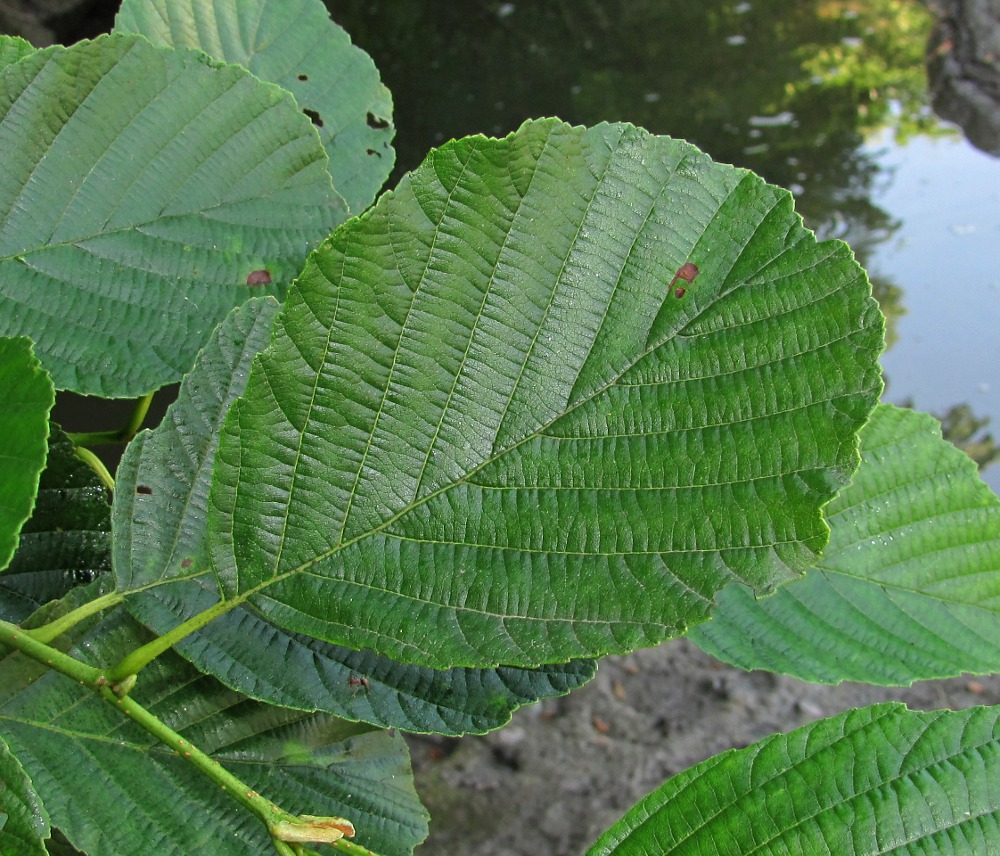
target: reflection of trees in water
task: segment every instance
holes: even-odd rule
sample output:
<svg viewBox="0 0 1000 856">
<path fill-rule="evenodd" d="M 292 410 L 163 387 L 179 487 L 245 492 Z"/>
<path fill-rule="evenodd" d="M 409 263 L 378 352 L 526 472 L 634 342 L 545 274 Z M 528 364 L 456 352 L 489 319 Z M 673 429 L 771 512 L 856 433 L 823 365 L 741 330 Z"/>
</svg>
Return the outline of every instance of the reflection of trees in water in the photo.
<svg viewBox="0 0 1000 856">
<path fill-rule="evenodd" d="M 693 3 L 683 0 L 552 0 L 530 3 L 401 3 L 331 1 L 333 17 L 373 56 L 396 100 L 398 174 L 418 164 L 429 146 L 469 133 L 506 134 L 529 116 L 556 115 L 576 124 L 626 119 L 658 133 L 689 139 L 720 161 L 751 168 L 769 181 L 793 189 L 804 222 L 821 236 L 846 240 L 865 267 L 875 246 L 889 238 L 899 225 L 871 201 L 879 182 L 892 179 L 879 171 L 864 142 L 876 130 L 889 127 L 902 136 L 934 127 L 927 105 L 923 56 L 932 21 L 925 9 L 909 0 L 801 0 L 754 0 L 753 4 L 721 0 Z M 900 290 L 887 282 L 875 283 L 890 324 L 901 312 Z"/>
</svg>

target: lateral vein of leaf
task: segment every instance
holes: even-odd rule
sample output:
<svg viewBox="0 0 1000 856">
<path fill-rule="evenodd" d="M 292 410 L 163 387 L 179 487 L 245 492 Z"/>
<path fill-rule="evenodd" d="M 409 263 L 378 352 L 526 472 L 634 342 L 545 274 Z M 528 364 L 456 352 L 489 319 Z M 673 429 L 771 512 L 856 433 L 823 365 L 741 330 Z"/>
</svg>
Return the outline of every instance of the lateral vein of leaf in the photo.
<svg viewBox="0 0 1000 856">
<path fill-rule="evenodd" d="M 453 196 L 460 186 L 467 169 L 477 150 L 473 147 L 448 193 L 447 200 L 441 208 L 441 217 L 435 225 L 433 239 L 427 253 L 422 273 L 413 291 L 404 321 L 400 326 L 392 361 L 386 379 L 381 400 L 360 460 L 352 487 L 349 492 L 340 530 L 337 536 L 337 544 L 342 545 L 354 500 L 369 453 L 390 392 L 400 353 L 400 346 L 419 294 L 436 249 L 443 221 L 448 212 Z M 334 332 L 336 310 L 326 338 L 328 344 Z M 340 290 L 338 287 L 337 307 L 339 307 L 339 298 Z M 340 258 L 347 257 L 345 251 Z M 321 372 L 317 372 L 318 383 Z M 299 435 L 304 436 L 305 430 Z"/>
<path fill-rule="evenodd" d="M 453 399 L 468 360 L 477 331 L 484 314 L 486 305 L 495 285 L 497 269 L 501 258 L 508 246 L 515 222 L 520 215 L 535 178 L 541 167 L 542 158 L 548 150 L 551 130 L 546 136 L 543 146 L 536 160 L 526 189 L 520 196 L 517 207 L 512 213 L 501 245 L 497 253 L 497 263 L 493 265 L 488 282 L 484 288 L 481 303 L 474 322 L 470 329 L 464 352 L 451 384 L 447 399 L 441 409 L 440 415 L 424 459 L 413 493 L 413 502 L 419 496 L 421 486 L 440 434 L 441 428 L 452 404 Z M 544 317 L 538 325 L 532 343 L 527 352 L 507 402 L 501 411 L 505 416 L 508 411 L 515 389 L 521 377 L 535 341 L 544 322 Z M 546 317 L 566 264 L 565 258 L 561 269 L 555 280 L 545 312 Z M 456 183 L 455 190 L 459 185 L 467 167 L 468 161 L 463 167 L 462 175 Z M 496 432 L 499 434 L 502 427 L 502 420 Z M 475 151 L 468 157 L 471 162 Z M 449 194 L 449 202 L 454 191 Z M 588 211 L 592 199 L 588 203 Z M 433 250 L 433 245 L 428 260 Z"/>
</svg>

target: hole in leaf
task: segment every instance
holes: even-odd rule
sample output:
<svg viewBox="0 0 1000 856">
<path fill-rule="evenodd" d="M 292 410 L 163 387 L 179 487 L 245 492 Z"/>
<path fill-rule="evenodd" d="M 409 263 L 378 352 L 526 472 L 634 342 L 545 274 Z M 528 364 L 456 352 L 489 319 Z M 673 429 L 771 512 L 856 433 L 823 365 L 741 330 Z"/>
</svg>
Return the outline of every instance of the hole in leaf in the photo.
<svg viewBox="0 0 1000 856">
<path fill-rule="evenodd" d="M 372 112 L 368 112 L 367 117 L 367 123 L 370 128 L 380 130 L 385 129 L 389 127 L 389 122 L 386 120 L 376 116 Z"/>
<path fill-rule="evenodd" d="M 297 75 L 297 80 L 301 81 L 303 82 L 308 81 L 308 77 L 306 74 L 302 73 L 302 74 Z"/>
<path fill-rule="evenodd" d="M 136 490 L 137 493 L 143 495 L 149 495 L 153 494 L 153 490 L 150 486 L 139 484 L 141 485 L 137 485 Z"/>
<path fill-rule="evenodd" d="M 303 112 L 307 115 L 314 125 L 318 127 L 323 127 L 324 124 L 318 112 L 308 108 L 303 108 Z"/>
<path fill-rule="evenodd" d="M 371 155 L 375 155 L 379 157 L 382 157 L 381 153 L 376 150 L 370 148 L 366 150 L 366 154 L 370 156 Z"/>
<path fill-rule="evenodd" d="M 269 284 L 273 281 L 272 280 L 269 270 L 265 269 L 262 269 L 253 271 L 247 276 L 246 283 L 249 286 L 257 286 Z"/>
</svg>

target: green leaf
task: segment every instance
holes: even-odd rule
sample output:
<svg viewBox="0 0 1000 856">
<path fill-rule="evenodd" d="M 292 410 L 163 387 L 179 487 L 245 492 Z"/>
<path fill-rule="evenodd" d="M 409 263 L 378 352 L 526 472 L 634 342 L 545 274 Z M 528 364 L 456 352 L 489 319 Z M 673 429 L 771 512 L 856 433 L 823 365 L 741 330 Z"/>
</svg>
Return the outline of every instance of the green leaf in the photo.
<svg viewBox="0 0 1000 856">
<path fill-rule="evenodd" d="M 510 667 L 441 670 L 397 663 L 370 650 L 357 651 L 282 630 L 240 606 L 175 645 L 174 649 L 202 671 L 217 677 L 225 684 L 256 699 L 297 709 L 323 711 L 339 716 L 412 732 L 457 735 L 488 732 L 507 723 L 516 709 L 542 699 L 564 695 L 592 680 L 598 667 L 593 660 L 579 660 L 532 669 Z M 158 587 L 128 599 L 129 611 L 160 635 L 219 601 L 213 577 L 208 576 Z"/>
<path fill-rule="evenodd" d="M 0 411 L 0 435 L 3 439 L 2 462 L 0 469 L 0 572 L 7 568 L 16 549 L 21 528 L 31 514 L 46 458 L 48 433 L 48 415 L 54 403 L 54 391 L 51 380 L 33 353 L 32 343 L 26 339 L 0 339 L 0 387 L 5 397 Z"/>
<path fill-rule="evenodd" d="M 346 198 L 350 212 L 358 213 L 368 207 L 392 170 L 395 156 L 391 143 L 395 130 L 391 123 L 392 100 L 368 54 L 353 45 L 347 33 L 330 19 L 326 6 L 319 0 L 284 0 L 280 4 L 263 0 L 215 0 L 211 5 L 197 0 L 124 0 L 115 22 L 115 31 L 141 34 L 157 45 L 197 48 L 218 59 L 247 67 L 260 79 L 275 83 L 290 91 L 315 124 L 329 158 L 335 188 Z"/>
<path fill-rule="evenodd" d="M 5 699 L 0 704 L 0 730 L 31 779 L 45 782 L 45 804 L 53 822 L 77 849 L 98 856 L 134 855 L 139 840 L 158 856 L 188 856 L 193 853 L 233 856 L 274 853 L 264 827 L 168 747 L 161 744 L 88 689 L 54 673 L 27 675 L 18 687 L 3 686 Z M 406 747 L 400 736 L 316 714 L 285 710 L 252 702 L 200 674 L 170 652 L 145 669 L 132 697 L 255 789 L 292 813 L 341 815 L 356 822 L 357 842 L 382 854 L 409 854 L 426 834 L 426 815 L 413 789 Z M 147 633 L 119 609 L 69 652 L 90 663 L 104 663 L 150 639 Z M 80 783 L 101 782 L 101 800 Z"/>
<path fill-rule="evenodd" d="M 273 342 L 255 361 L 246 392 L 228 413 L 209 504 L 213 562 L 227 597 L 248 602 L 270 621 L 295 632 L 433 667 L 561 662 L 654 644 L 705 618 L 716 592 L 733 579 L 765 591 L 812 565 L 828 534 L 819 510 L 853 472 L 857 461 L 855 434 L 878 399 L 882 322 L 863 272 L 841 242 L 817 243 L 794 212 L 790 195 L 743 171 L 714 163 L 690 145 L 620 124 L 581 129 L 544 119 L 504 139 L 467 138 L 444 146 L 365 215 L 344 225 L 314 253 L 277 320 Z M 670 282 L 686 263 L 699 269 L 680 299 Z"/>
<path fill-rule="evenodd" d="M 1000 821 L 1000 708 L 974 708 L 963 711 L 912 712 L 900 704 L 885 704 L 855 710 L 805 726 L 786 735 L 774 735 L 744 749 L 723 753 L 678 774 L 638 803 L 588 850 L 587 856 L 716 853 L 774 856 L 793 854 L 952 854 L 993 853 L 997 843 L 997 826 Z"/>
<path fill-rule="evenodd" d="M 13 64 L 19 61 L 26 56 L 34 52 L 35 48 L 26 40 L 20 37 L 5 35 L 0 35 L 0 71 L 8 66 Z"/>
<path fill-rule="evenodd" d="M 196 52 L 155 48 L 139 37 L 119 35 L 35 52 L 0 73 L 0 148 L 6 159 L 0 178 L 0 244 L 0 334 L 30 334 L 57 387 L 108 396 L 136 396 L 179 378 L 193 364 L 194 356 L 229 309 L 260 292 L 265 270 L 271 282 L 266 291 L 280 294 L 297 273 L 308 250 L 345 217 L 343 201 L 332 191 L 324 152 L 315 132 L 287 92 L 261 82 L 239 67 L 221 65 Z"/>
<path fill-rule="evenodd" d="M 278 305 L 261 299 L 234 310 L 210 339 L 158 428 L 139 434 L 129 446 L 118 469 L 114 507 L 114 561 L 118 590 L 124 592 L 155 586 L 128 599 L 128 609 L 148 627 L 161 634 L 218 602 L 217 585 L 202 572 L 209 565 L 206 536 L 207 496 L 222 421 L 233 400 L 243 392 L 251 358 L 265 345 Z M 360 652 L 287 633 L 239 607 L 175 646 L 178 651 L 203 671 L 216 676 L 228 686 L 260 700 L 304 710 L 320 710 L 340 716 L 413 731 L 455 734 L 486 731 L 504 725 L 516 708 L 549 696 L 564 694 L 593 678 L 597 666 L 590 660 L 529 671 L 513 668 L 441 671 L 397 664 L 370 651 Z M 199 575 L 196 579 L 161 585 L 165 581 Z"/>
<path fill-rule="evenodd" d="M 48 856 L 44 842 L 50 833 L 48 817 L 27 775 L 0 735 L 0 852 L 7 856 Z"/>
<path fill-rule="evenodd" d="M 73 587 L 87 582 L 110 569 L 110 508 L 105 489 L 98 476 L 76 456 L 73 445 L 57 425 L 52 425 L 48 453 L 32 515 L 22 528 L 18 548 L 8 569 L 0 578 L 0 619 L 19 624 L 43 604 L 61 597 Z"/>
<path fill-rule="evenodd" d="M 749 592 L 736 586 L 722 592 L 711 621 L 695 629 L 691 640 L 714 656 L 745 669 L 764 669 L 826 684 L 852 680 L 884 685 L 909 684 L 915 680 L 1000 671 L 1000 501 L 978 477 L 973 461 L 941 437 L 940 425 L 927 414 L 880 405 L 862 433 L 862 463 L 854 481 L 826 507 L 832 538 L 818 566 L 771 597 L 757 602 Z"/>
</svg>

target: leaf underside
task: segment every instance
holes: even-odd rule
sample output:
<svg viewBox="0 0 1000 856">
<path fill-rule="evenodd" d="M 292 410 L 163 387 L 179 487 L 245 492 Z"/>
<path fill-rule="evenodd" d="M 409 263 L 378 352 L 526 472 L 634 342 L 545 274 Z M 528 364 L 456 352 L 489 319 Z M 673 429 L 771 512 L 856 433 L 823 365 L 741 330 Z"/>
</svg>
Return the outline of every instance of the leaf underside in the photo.
<svg viewBox="0 0 1000 856">
<path fill-rule="evenodd" d="M 0 335 L 30 335 L 57 388 L 111 397 L 136 396 L 178 379 L 189 368 L 211 330 L 231 308 L 264 289 L 279 295 L 297 273 L 307 252 L 346 216 L 343 200 L 332 190 L 326 155 L 312 127 L 286 92 L 260 82 L 242 68 L 214 63 L 198 52 L 157 49 L 138 36 L 117 35 L 34 52 L 0 72 L 0 151 L 6 152 L 0 183 L 0 313 Z"/>
<path fill-rule="evenodd" d="M 48 856 L 44 841 L 50 834 L 48 817 L 28 777 L 16 757 L 11 754 L 1 734 L 0 737 L 0 852 L 7 856 Z"/>
<path fill-rule="evenodd" d="M 289 90 L 313 122 L 330 160 L 329 167 L 336 190 L 344 197 L 351 213 L 359 213 L 369 206 L 391 171 L 396 156 L 391 144 L 395 129 L 391 123 L 392 101 L 369 55 L 352 44 L 349 35 L 331 20 L 326 6 L 319 0 L 284 0 L 280 4 L 263 0 L 215 0 L 211 5 L 197 0 L 124 0 L 115 22 L 115 31 L 141 34 L 156 44 L 200 49 L 215 58 L 246 67 L 257 77 Z"/>
<path fill-rule="evenodd" d="M 927 414 L 880 405 L 861 435 L 862 463 L 854 480 L 826 508 L 832 536 L 819 565 L 771 597 L 757 602 L 749 592 L 736 586 L 721 593 L 711 621 L 696 628 L 690 638 L 712 655 L 745 669 L 764 669 L 827 684 L 848 680 L 890 685 L 968 673 L 989 674 L 1000 670 L 1000 501 L 979 478 L 973 461 L 941 437 L 940 425 Z"/>
<path fill-rule="evenodd" d="M 212 560 L 226 597 L 250 602 L 268 620 L 295 632 L 437 668 L 561 662 L 654 644 L 705 618 L 716 592 L 735 579 L 762 591 L 795 577 L 813 562 L 828 536 L 819 509 L 855 470 L 857 432 L 878 399 L 882 322 L 863 272 L 841 242 L 817 243 L 794 212 L 790 196 L 746 172 L 714 163 L 688 144 L 618 124 L 581 129 L 542 119 L 501 140 L 472 137 L 445 145 L 366 214 L 341 226 L 311 257 L 276 322 L 273 341 L 255 362 L 246 391 L 229 412 L 218 455 L 210 505 Z M 670 286 L 684 264 L 698 269 L 683 292 Z"/>
</svg>

